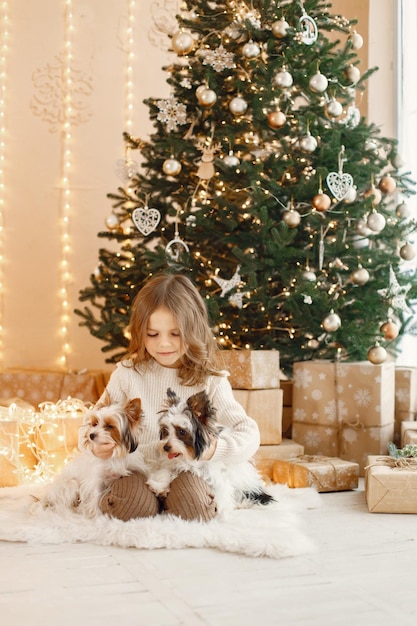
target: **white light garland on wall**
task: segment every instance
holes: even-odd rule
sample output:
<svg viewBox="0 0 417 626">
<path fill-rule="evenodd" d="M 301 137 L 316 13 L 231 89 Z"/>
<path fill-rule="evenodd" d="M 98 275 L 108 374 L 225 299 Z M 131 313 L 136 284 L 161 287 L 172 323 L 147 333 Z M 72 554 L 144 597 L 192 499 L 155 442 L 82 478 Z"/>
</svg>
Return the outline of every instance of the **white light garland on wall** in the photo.
<svg viewBox="0 0 417 626">
<path fill-rule="evenodd" d="M 6 116 L 7 94 L 7 67 L 9 48 L 9 6 L 7 0 L 2 0 L 1 5 L 1 40 L 0 44 L 1 48 L 0 53 L 0 367 L 2 367 L 4 355 L 3 350 L 3 307 L 4 287 L 3 283 L 4 253 L 4 210 L 6 197 L 5 196 L 5 170 L 6 148 Z"/>
<path fill-rule="evenodd" d="M 125 82 L 125 130 L 129 133 L 131 133 L 133 129 L 134 93 L 134 61 L 135 51 L 134 28 L 136 4 L 136 0 L 128 0 L 128 13 L 127 20 L 126 43 L 126 59 Z"/>
<path fill-rule="evenodd" d="M 62 368 L 66 369 L 68 365 L 68 355 L 70 351 L 69 336 L 70 312 L 69 294 L 68 290 L 71 281 L 70 266 L 69 262 L 71 251 L 70 224 L 71 208 L 71 196 L 70 177 L 72 165 L 72 154 L 71 150 L 72 144 L 72 93 L 73 89 L 72 82 L 73 38 L 74 25 L 73 20 L 73 0 L 65 0 L 65 22 L 64 49 L 62 75 L 63 122 L 61 135 L 62 139 L 61 170 L 61 251 L 60 274 L 60 288 L 59 292 L 60 302 L 60 320 L 61 352 L 59 363 Z"/>
</svg>

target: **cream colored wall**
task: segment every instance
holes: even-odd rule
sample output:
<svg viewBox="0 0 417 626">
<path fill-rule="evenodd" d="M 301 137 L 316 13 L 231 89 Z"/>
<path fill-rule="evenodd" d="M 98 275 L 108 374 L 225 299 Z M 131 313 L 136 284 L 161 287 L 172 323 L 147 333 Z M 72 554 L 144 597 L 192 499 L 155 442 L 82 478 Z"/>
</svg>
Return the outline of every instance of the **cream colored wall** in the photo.
<svg viewBox="0 0 417 626">
<path fill-rule="evenodd" d="M 61 246 L 60 242 L 62 153 L 62 127 L 52 128 L 51 121 L 59 114 L 62 91 L 61 78 L 53 72 L 59 65 L 58 57 L 63 50 L 65 30 L 65 0 L 9 1 L 10 44 L 7 60 L 7 79 L 5 196 L 3 241 L 4 245 L 2 317 L 3 335 L 3 367 L 57 368 L 62 349 L 62 339 L 59 334 L 61 309 L 59 300 Z M 122 135 L 125 128 L 126 29 L 129 0 L 73 0 L 73 66 L 79 73 L 83 85 L 72 129 L 71 209 L 69 227 L 71 238 L 69 303 L 71 311 L 79 305 L 78 291 L 89 284 L 89 276 L 97 264 L 99 247 L 109 247 L 108 242 L 97 237 L 112 206 L 106 193 L 114 192 L 121 183 L 114 171 L 115 160 L 124 157 Z M 161 44 L 166 42 L 159 31 L 172 25 L 178 0 L 135 0 L 135 21 L 133 33 L 135 51 L 133 84 L 135 97 L 133 135 L 144 138 L 151 129 L 143 99 L 150 96 L 165 97 L 168 91 L 162 66 L 168 62 L 168 54 Z M 359 18 L 358 30 L 369 43 L 370 64 L 379 64 L 383 72 L 392 73 L 390 14 L 392 0 L 336 0 L 332 10 L 347 16 Z M 68 328 L 71 351 L 66 362 L 69 369 L 112 367 L 105 365 L 100 342 L 90 336 L 88 330 L 78 327 L 80 319 L 72 314 Z M 390 80 L 383 76 L 371 79 L 376 92 L 369 94 L 369 116 L 389 128 L 391 112 L 386 113 L 387 98 L 380 93 L 388 91 Z M 368 3 L 372 26 L 368 35 Z M 39 74 L 44 92 L 34 80 Z M 361 53 L 366 64 L 367 46 Z M 44 100 L 46 106 L 41 110 L 38 103 Z"/>
</svg>

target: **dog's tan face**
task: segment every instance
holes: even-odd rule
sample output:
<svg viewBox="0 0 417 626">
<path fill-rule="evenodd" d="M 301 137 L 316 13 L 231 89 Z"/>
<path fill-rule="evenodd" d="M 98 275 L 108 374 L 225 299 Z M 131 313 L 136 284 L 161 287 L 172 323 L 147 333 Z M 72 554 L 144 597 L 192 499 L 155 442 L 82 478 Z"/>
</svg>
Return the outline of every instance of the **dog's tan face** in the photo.
<svg viewBox="0 0 417 626">
<path fill-rule="evenodd" d="M 91 411 L 87 418 L 83 444 L 84 448 L 91 451 L 95 445 L 108 444 L 114 446 L 113 456 L 123 457 L 132 452 L 137 448 L 143 420 L 143 416 L 141 406 L 141 400 L 137 398 L 128 402 L 125 407 L 117 405 L 106 404 L 96 405 Z"/>
</svg>

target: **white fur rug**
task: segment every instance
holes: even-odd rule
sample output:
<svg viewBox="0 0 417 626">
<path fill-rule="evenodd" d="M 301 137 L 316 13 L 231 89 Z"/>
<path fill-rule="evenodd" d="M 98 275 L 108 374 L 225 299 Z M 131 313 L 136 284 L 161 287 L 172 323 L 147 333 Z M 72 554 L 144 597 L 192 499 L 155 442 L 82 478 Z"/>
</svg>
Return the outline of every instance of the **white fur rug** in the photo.
<svg viewBox="0 0 417 626">
<path fill-rule="evenodd" d="M 213 520 L 207 523 L 182 520 L 173 516 L 162 516 L 125 522 L 102 515 L 95 519 L 88 519 L 71 512 L 57 513 L 51 510 L 43 510 L 30 495 L 37 493 L 34 485 L 0 489 L 0 540 L 41 544 L 75 543 L 80 542 L 118 546 L 124 548 L 151 549 L 212 548 L 223 551 L 256 557 L 263 556 L 278 559 L 314 552 L 316 547 L 303 530 L 302 511 L 320 506 L 320 495 L 314 489 L 293 489 L 280 485 L 275 485 L 267 489 L 278 501 L 269 507 L 235 510 L 224 520 Z"/>
</svg>

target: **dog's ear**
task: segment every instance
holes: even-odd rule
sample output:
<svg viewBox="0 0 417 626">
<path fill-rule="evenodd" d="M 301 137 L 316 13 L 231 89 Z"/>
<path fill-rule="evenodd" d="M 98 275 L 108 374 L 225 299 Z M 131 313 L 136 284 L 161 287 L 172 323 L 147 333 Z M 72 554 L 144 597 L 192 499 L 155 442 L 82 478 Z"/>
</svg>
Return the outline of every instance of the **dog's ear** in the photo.
<svg viewBox="0 0 417 626">
<path fill-rule="evenodd" d="M 176 394 L 171 388 L 168 388 L 167 392 L 167 396 L 168 398 L 167 403 L 166 403 L 168 407 L 177 405 L 180 401 L 180 398 Z"/>
<path fill-rule="evenodd" d="M 139 422 L 142 417 L 142 403 L 140 398 L 136 398 L 131 400 L 126 404 L 125 409 L 126 414 L 130 422 Z"/>
<path fill-rule="evenodd" d="M 110 396 L 106 390 L 95 406 L 96 409 L 98 409 L 110 406 L 112 403 L 110 397 Z"/>
<path fill-rule="evenodd" d="M 188 398 L 187 403 L 188 406 L 197 420 L 206 425 L 210 419 L 214 414 L 214 410 L 208 397 L 206 391 L 202 391 Z"/>
</svg>

